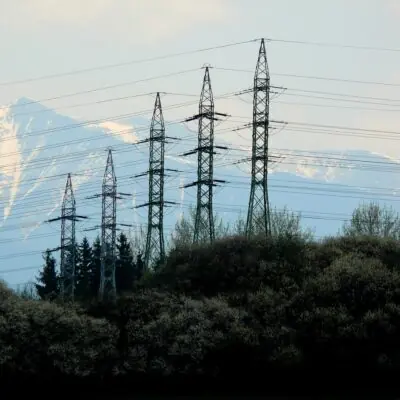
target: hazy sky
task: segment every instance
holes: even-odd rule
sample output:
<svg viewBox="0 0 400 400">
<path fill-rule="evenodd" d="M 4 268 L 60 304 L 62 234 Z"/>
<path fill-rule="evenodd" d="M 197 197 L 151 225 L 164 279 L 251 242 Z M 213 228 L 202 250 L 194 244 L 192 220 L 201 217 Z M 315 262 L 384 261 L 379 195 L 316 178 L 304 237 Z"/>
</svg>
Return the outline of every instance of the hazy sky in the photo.
<svg viewBox="0 0 400 400">
<path fill-rule="evenodd" d="M 154 95 L 133 98 L 133 96 L 161 91 L 164 114 L 166 120 L 182 119 L 195 114 L 203 77 L 202 66 L 206 63 L 212 64 L 211 78 L 216 101 L 216 110 L 230 114 L 230 119 L 217 127 L 217 133 L 226 127 L 223 137 L 231 143 L 251 145 L 250 130 L 234 131 L 229 130 L 251 120 L 251 95 L 236 96 L 228 100 L 217 99 L 221 95 L 251 88 L 259 45 L 255 42 L 209 51 L 139 63 L 135 61 L 264 37 L 272 39 L 267 45 L 272 84 L 287 90 L 272 89 L 271 119 L 289 122 L 283 130 L 272 131 L 271 147 L 277 149 L 308 150 L 314 151 L 329 150 L 364 149 L 400 158 L 400 0 L 113 0 L 0 0 L 0 104 L 7 104 L 21 97 L 29 97 L 74 118 L 85 120 L 107 120 L 126 113 L 150 116 L 154 101 Z M 398 49 L 394 51 L 363 50 L 336 46 L 285 43 L 278 40 L 328 43 Z M 120 63 L 127 65 L 70 75 L 65 73 Z M 16 281 L 26 280 L 25 272 L 11 276 Z M 169 108 L 174 105 L 193 101 L 192 106 Z M 354 83 L 354 80 L 387 83 L 379 84 Z M 183 73 L 179 75 L 155 79 L 159 75 Z M 379 131 L 361 134 L 360 129 Z M 321 131 L 320 125 L 330 126 Z M 391 135 L 382 131 L 399 132 Z M 64 96 L 56 100 L 48 99 Z"/>
<path fill-rule="evenodd" d="M 172 77 L 78 95 L 43 103 L 65 114 L 84 119 L 104 118 L 151 109 L 154 100 L 150 96 L 137 99 L 116 100 L 100 104 L 76 107 L 80 104 L 157 91 L 196 95 L 200 92 L 202 76 L 201 66 L 207 62 L 216 68 L 210 71 L 215 95 L 242 90 L 252 85 L 252 72 L 221 71 L 218 67 L 254 71 L 258 48 L 257 42 L 234 47 L 116 68 L 17 84 L 12 82 L 31 78 L 141 59 L 263 37 L 279 39 L 321 42 L 391 48 L 400 48 L 400 0 L 204 0 L 200 2 L 192 0 L 0 0 L 1 61 L 0 66 L 0 101 L 4 104 L 24 95 L 39 100 L 196 68 L 200 70 Z M 332 47 L 271 42 L 267 45 L 272 84 L 288 88 L 284 94 L 272 96 L 271 119 L 380 130 L 400 131 L 400 51 L 396 52 L 369 51 Z M 360 148 L 376 151 L 398 157 L 399 141 L 379 138 L 379 132 L 372 139 L 339 135 L 303 132 L 291 124 L 272 138 L 272 147 L 310 150 Z M 237 126 L 251 115 L 251 97 L 246 95 L 227 101 L 216 101 L 216 109 L 233 115 L 230 124 Z M 284 74 L 289 74 L 391 83 L 399 86 L 371 85 L 289 77 Z M 165 111 L 165 118 L 170 120 L 187 116 L 194 112 L 196 106 Z M 189 96 L 165 95 L 162 104 L 170 105 L 197 99 Z M 249 132 L 229 133 L 231 142 L 249 144 Z M 382 101 L 346 97 L 347 101 L 329 100 L 325 98 L 338 98 L 337 94 L 386 98 Z"/>
</svg>

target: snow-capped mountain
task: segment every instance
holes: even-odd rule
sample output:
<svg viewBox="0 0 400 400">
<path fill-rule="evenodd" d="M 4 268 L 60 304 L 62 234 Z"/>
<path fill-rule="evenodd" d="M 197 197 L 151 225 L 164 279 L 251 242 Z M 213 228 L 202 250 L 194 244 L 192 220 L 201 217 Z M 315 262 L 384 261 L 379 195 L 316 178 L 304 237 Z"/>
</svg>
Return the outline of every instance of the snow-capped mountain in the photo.
<svg viewBox="0 0 400 400">
<path fill-rule="evenodd" d="M 42 261 L 41 252 L 59 246 L 60 226 L 56 223 L 50 224 L 46 221 L 59 215 L 67 173 L 72 173 L 78 214 L 88 216 L 89 220 L 77 224 L 77 238 L 86 234 L 92 239 L 97 233 L 84 230 L 100 224 L 101 208 L 100 199 L 87 199 L 100 192 L 108 148 L 112 147 L 119 192 L 131 194 L 118 202 L 118 222 L 132 225 L 132 231 L 147 221 L 147 208 L 135 210 L 134 206 L 147 202 L 148 190 L 147 177 L 133 178 L 148 169 L 148 146 L 137 142 L 149 136 L 149 120 L 134 118 L 130 120 L 85 122 L 74 120 L 29 99 L 20 99 L 15 103 L 0 110 L 0 277 L 11 283 L 26 282 L 36 275 Z M 281 209 L 286 205 L 294 211 L 302 211 L 305 225 L 316 228 L 317 235 L 335 233 L 361 199 L 395 200 L 396 191 L 400 186 L 397 162 L 367 152 L 319 153 L 276 150 L 277 162 L 272 168 L 270 179 L 270 199 L 272 206 Z M 166 209 L 165 224 L 166 236 L 170 234 L 178 218 L 196 199 L 196 188 L 179 189 L 185 184 L 195 180 L 196 158 L 179 156 L 196 146 L 196 142 L 183 140 L 166 146 L 166 168 L 181 171 L 170 173 L 165 182 L 165 199 L 176 202 L 178 206 Z M 231 221 L 246 213 L 250 184 L 248 170 L 234 164 L 230 155 L 225 161 L 216 163 L 215 175 L 216 179 L 224 179 L 228 182 L 215 190 L 214 210 L 226 220 Z M 184 126 L 175 124 L 167 127 L 169 136 L 184 138 L 193 135 Z"/>
</svg>

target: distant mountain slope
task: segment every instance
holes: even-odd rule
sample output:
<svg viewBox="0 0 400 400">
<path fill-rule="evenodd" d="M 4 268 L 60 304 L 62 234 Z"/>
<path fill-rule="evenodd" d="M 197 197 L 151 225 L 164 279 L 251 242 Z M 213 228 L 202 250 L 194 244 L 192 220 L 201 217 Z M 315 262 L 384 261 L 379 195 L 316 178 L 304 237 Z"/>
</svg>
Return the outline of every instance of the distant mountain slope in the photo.
<svg viewBox="0 0 400 400">
<path fill-rule="evenodd" d="M 119 191 L 133 194 L 118 203 L 118 221 L 133 225 L 133 229 L 147 222 L 146 207 L 135 211 L 133 207 L 147 201 L 148 191 L 147 178 L 132 178 L 148 169 L 148 146 L 134 144 L 148 136 L 149 121 L 143 118 L 120 122 L 116 121 L 89 123 L 74 120 L 29 99 L 20 99 L 15 103 L 0 110 L 0 209 L 0 276 L 12 283 L 24 282 L 32 278 L 41 264 L 41 251 L 58 246 L 60 230 L 59 224 L 49 224 L 44 221 L 59 215 L 67 172 L 73 173 L 73 182 L 79 214 L 90 216 L 89 220 L 77 225 L 77 238 L 87 234 L 92 239 L 98 232 L 84 232 L 88 228 L 100 224 L 101 206 L 100 200 L 86 198 L 100 192 L 107 147 L 113 149 Z M 396 190 L 400 185 L 398 166 L 382 156 L 360 151 L 337 154 L 327 151 L 326 155 L 291 151 L 280 151 L 281 159 L 270 175 L 270 204 L 280 209 L 286 205 L 292 210 L 303 212 L 305 225 L 316 229 L 318 235 L 335 233 L 362 198 L 395 200 Z M 195 141 L 183 140 L 167 144 L 166 167 L 181 172 L 169 174 L 166 179 L 165 198 L 178 203 L 177 207 L 167 209 L 165 220 L 166 237 L 170 234 L 177 219 L 196 199 L 196 188 L 180 189 L 182 185 L 195 180 L 196 160 L 195 156 L 183 158 L 181 154 L 195 147 Z M 226 179 L 227 183 L 215 189 L 214 210 L 226 220 L 232 222 L 241 214 L 246 216 L 250 185 L 248 170 L 233 164 L 231 155 L 225 160 L 219 154 L 214 176 L 219 179 Z M 184 138 L 195 135 L 182 125 L 172 124 L 167 126 L 169 136 Z M 1 272 L 26 268 L 18 272 Z M 396 201 L 389 204 L 397 205 Z"/>
</svg>

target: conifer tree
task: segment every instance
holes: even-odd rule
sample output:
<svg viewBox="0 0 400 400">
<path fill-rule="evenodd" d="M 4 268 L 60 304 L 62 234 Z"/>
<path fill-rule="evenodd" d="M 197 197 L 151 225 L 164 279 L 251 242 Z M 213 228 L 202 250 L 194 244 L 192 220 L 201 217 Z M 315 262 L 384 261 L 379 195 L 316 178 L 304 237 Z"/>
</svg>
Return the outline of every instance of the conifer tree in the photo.
<svg viewBox="0 0 400 400">
<path fill-rule="evenodd" d="M 92 250 L 92 267 L 90 277 L 90 292 L 92 298 L 97 298 L 99 291 L 100 286 L 101 270 L 101 241 L 98 235 L 93 243 Z"/>
<path fill-rule="evenodd" d="M 77 252 L 76 273 L 76 296 L 79 298 L 91 298 L 93 294 L 92 295 L 91 281 L 93 278 L 93 258 L 92 249 L 88 240 L 87 237 L 84 237 L 79 247 Z"/>
<path fill-rule="evenodd" d="M 135 265 L 134 266 L 134 270 L 133 274 L 134 278 L 134 282 L 139 282 L 142 278 L 144 275 L 144 262 L 143 257 L 141 253 L 138 253 Z"/>
<path fill-rule="evenodd" d="M 134 280 L 134 260 L 131 245 L 126 235 L 122 231 L 117 239 L 117 249 L 116 272 L 116 282 L 117 290 L 119 293 L 133 290 L 132 289 Z"/>
<path fill-rule="evenodd" d="M 35 284 L 37 292 L 39 296 L 42 300 L 49 300 L 51 301 L 56 299 L 60 292 L 59 277 L 56 271 L 56 260 L 51 254 L 50 250 L 47 250 L 43 256 L 45 264 L 44 263 L 43 269 L 40 273 L 39 277 L 36 278 L 38 283 Z"/>
</svg>

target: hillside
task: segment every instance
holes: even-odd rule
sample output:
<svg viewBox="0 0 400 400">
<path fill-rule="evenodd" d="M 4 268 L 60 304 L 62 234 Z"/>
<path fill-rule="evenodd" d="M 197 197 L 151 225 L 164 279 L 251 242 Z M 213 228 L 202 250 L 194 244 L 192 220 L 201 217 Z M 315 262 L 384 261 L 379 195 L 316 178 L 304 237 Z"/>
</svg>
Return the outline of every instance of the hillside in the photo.
<svg viewBox="0 0 400 400">
<path fill-rule="evenodd" d="M 82 383 L 105 380 L 129 391 L 141 390 L 149 394 L 179 387 L 181 393 L 215 393 L 217 382 L 224 382 L 223 393 L 250 394 L 254 390 L 271 393 L 330 393 L 363 385 L 364 391 L 379 385 L 380 394 L 389 387 L 388 380 L 399 371 L 400 277 L 398 269 L 399 249 L 396 242 L 371 238 L 340 238 L 318 243 L 287 239 L 259 240 L 248 241 L 238 237 L 220 240 L 211 247 L 176 251 L 170 257 L 165 268 L 142 281 L 133 291 L 122 296 L 115 307 L 105 307 L 97 303 L 63 306 L 42 301 L 22 300 L 1 286 L 0 365 L 1 375 L 8 378 L 31 377 L 39 385 L 44 381 L 64 383 L 80 378 Z M 382 370 L 386 381 L 385 387 L 381 384 Z M 291 385 L 284 383 L 289 378 Z"/>
<path fill-rule="evenodd" d="M 2 220 L 0 224 L 0 276 L 11 284 L 25 282 L 35 277 L 42 262 L 42 252 L 47 248 L 58 247 L 60 227 L 56 224 L 46 224 L 46 220 L 58 216 L 67 173 L 72 172 L 78 214 L 91 217 L 77 226 L 77 238 L 87 235 L 92 239 L 98 233 L 85 231 L 100 223 L 101 206 L 100 201 L 86 198 L 100 192 L 107 147 L 113 148 L 119 191 L 133 195 L 118 202 L 118 222 L 132 225 L 133 232 L 147 221 L 146 209 L 133 210 L 134 206 L 146 202 L 148 193 L 146 177 L 132 178 L 147 170 L 148 150 L 145 145 L 135 145 L 137 141 L 148 137 L 149 119 L 133 118 L 122 121 L 100 121 L 82 122 L 60 114 L 32 100 L 24 98 L 2 110 L 0 121 L 0 188 Z M 379 199 L 397 207 L 395 188 L 400 186 L 396 164 L 380 156 L 365 152 L 345 152 L 334 156 L 328 149 L 326 155 L 275 150 L 282 160 L 272 168 L 270 179 L 270 200 L 272 206 L 282 210 L 284 206 L 303 213 L 303 226 L 312 228 L 318 237 L 336 233 L 361 199 Z M 165 234 L 168 239 L 179 216 L 195 203 L 196 191 L 192 188 L 181 190 L 181 186 L 195 179 L 195 157 L 183 158 L 181 154 L 196 147 L 195 134 L 182 124 L 167 125 L 167 135 L 185 139 L 167 144 L 166 167 L 181 171 L 169 175 L 166 180 L 165 198 L 179 205 L 167 209 L 165 217 Z M 226 222 L 232 222 L 247 212 L 249 185 L 248 167 L 233 163 L 245 155 L 229 151 L 226 155 L 219 154 L 214 176 L 228 182 L 215 190 L 214 209 Z M 233 145 L 220 140 L 219 144 Z"/>
</svg>

